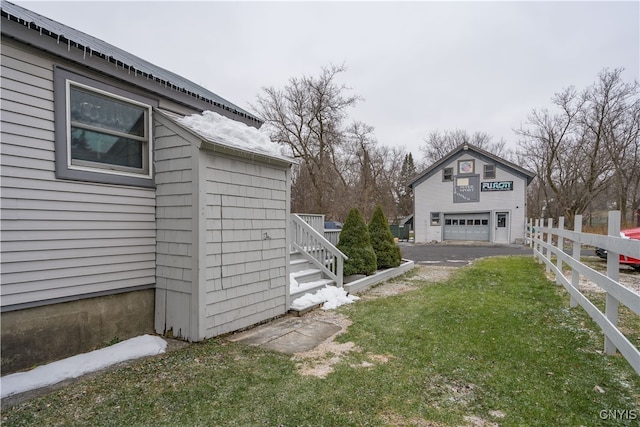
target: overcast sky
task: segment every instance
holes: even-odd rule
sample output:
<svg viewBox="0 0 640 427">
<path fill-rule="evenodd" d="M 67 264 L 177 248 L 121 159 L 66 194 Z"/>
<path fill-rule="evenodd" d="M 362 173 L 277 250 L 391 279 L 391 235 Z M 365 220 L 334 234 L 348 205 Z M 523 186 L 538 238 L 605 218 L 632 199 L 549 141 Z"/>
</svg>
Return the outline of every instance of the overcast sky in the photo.
<svg viewBox="0 0 640 427">
<path fill-rule="evenodd" d="M 189 79 L 249 111 L 264 87 L 283 88 L 291 77 L 318 76 L 322 66 L 345 63 L 347 70 L 338 80 L 364 99 L 349 112 L 350 120 L 359 120 L 374 127 L 377 139 L 381 144 L 405 146 L 419 160 L 419 148 L 429 131 L 453 129 L 488 132 L 497 141 L 503 138 L 514 148 L 518 139 L 512 130 L 524 124 L 532 108 L 550 107 L 553 94 L 568 86 L 583 88 L 594 82 L 602 69 L 624 67 L 625 82 L 640 78 L 640 2 L 482 2 L 362 2 L 225 2 L 117 1 L 74 1 L 13 1 L 19 5 L 94 36 Z"/>
</svg>

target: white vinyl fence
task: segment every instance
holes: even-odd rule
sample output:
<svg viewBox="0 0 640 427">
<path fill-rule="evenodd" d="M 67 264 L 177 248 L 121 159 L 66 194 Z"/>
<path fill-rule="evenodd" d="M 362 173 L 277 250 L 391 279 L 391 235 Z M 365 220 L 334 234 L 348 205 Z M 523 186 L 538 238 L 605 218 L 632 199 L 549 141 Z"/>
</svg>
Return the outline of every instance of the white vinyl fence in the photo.
<svg viewBox="0 0 640 427">
<path fill-rule="evenodd" d="M 547 219 L 546 225 L 544 219 L 529 220 L 527 231 L 528 242 L 533 248 L 534 257 L 540 262 L 545 262 L 547 271 L 555 275 L 556 283 L 565 287 L 571 296 L 571 307 L 581 306 L 601 328 L 605 336 L 604 350 L 606 354 L 615 354 L 617 349 L 624 356 L 636 372 L 640 375 L 640 352 L 617 328 L 619 302 L 640 316 L 640 295 L 619 283 L 619 254 L 640 259 L 640 241 L 620 237 L 620 211 L 610 211 L 608 218 L 608 236 L 582 232 L 582 216 L 577 214 L 574 220 L 574 231 L 564 229 L 564 217 L 559 218 L 557 225 L 554 229 L 553 219 Z M 594 270 L 579 261 L 582 245 L 604 248 L 608 251 L 606 275 Z M 606 291 L 606 306 L 604 314 L 578 290 L 580 276 L 583 276 Z M 571 281 L 563 275 L 563 263 L 571 267 Z M 563 251 L 565 239 L 572 242 L 572 250 L 570 254 Z M 556 257 L 556 264 L 551 259 L 552 255 Z"/>
</svg>

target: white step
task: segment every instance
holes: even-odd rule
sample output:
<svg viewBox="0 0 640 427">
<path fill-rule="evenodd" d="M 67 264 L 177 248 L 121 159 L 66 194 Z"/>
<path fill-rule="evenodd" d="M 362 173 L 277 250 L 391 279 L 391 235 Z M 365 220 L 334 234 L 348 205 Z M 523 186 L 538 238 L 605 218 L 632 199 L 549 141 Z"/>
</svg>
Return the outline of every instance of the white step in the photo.
<svg viewBox="0 0 640 427">
<path fill-rule="evenodd" d="M 311 267 L 312 268 L 308 268 L 294 272 L 291 272 L 291 276 L 299 283 L 308 282 L 314 282 L 319 280 L 323 278 L 322 270 Z"/>
<path fill-rule="evenodd" d="M 311 293 L 312 294 L 328 285 L 332 285 L 335 286 L 335 282 L 330 279 L 321 279 L 311 282 L 304 282 L 298 283 L 298 286 L 292 287 L 291 292 L 291 302 L 307 293 Z"/>
<path fill-rule="evenodd" d="M 335 286 L 336 284 L 334 280 L 326 278 L 321 270 L 318 268 L 300 252 L 296 251 L 290 251 L 290 277 L 291 277 L 290 292 L 291 302 L 307 293 L 313 294 L 328 285 Z M 306 307 L 302 310 L 290 310 L 299 314 L 315 308 L 313 307 Z M 330 260 L 327 260 L 327 267 L 331 264 Z"/>
<path fill-rule="evenodd" d="M 290 272 L 293 273 L 308 269 L 313 268 L 311 262 L 306 259 L 293 259 L 295 260 L 290 260 Z"/>
</svg>

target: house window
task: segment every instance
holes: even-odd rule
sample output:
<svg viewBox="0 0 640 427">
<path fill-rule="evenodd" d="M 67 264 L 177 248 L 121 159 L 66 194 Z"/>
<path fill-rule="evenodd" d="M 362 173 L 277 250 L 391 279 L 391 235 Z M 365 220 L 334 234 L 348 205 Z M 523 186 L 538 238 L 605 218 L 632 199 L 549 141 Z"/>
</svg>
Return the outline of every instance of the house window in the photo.
<svg viewBox="0 0 640 427">
<path fill-rule="evenodd" d="M 442 179 L 444 182 L 449 181 L 453 181 L 453 168 L 451 167 L 447 167 L 449 168 L 444 168 L 442 174 Z"/>
<path fill-rule="evenodd" d="M 495 179 L 496 176 L 495 165 L 491 164 L 487 164 L 485 165 L 484 166 L 484 171 L 483 178 L 486 179 Z"/>
<path fill-rule="evenodd" d="M 69 97 L 69 131 L 70 163 L 78 166 L 148 175 L 149 167 L 148 147 L 150 143 L 149 132 L 150 108 L 88 89 L 68 81 Z"/>
<path fill-rule="evenodd" d="M 54 74 L 55 108 L 56 166 L 56 176 L 59 178 L 95 182 L 152 187 L 152 137 L 151 126 L 152 108 L 157 102 L 56 67 Z"/>
<path fill-rule="evenodd" d="M 432 212 L 431 215 L 431 225 L 440 225 L 440 213 L 438 212 Z"/>
</svg>

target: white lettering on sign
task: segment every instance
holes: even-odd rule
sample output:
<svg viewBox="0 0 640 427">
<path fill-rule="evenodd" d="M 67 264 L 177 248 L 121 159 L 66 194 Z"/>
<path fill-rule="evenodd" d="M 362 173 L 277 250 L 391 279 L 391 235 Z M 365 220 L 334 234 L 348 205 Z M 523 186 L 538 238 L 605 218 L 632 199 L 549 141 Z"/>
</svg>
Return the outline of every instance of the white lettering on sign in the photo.
<svg viewBox="0 0 640 427">
<path fill-rule="evenodd" d="M 513 181 L 495 181 L 493 182 L 481 182 L 481 191 L 513 191 Z"/>
</svg>

